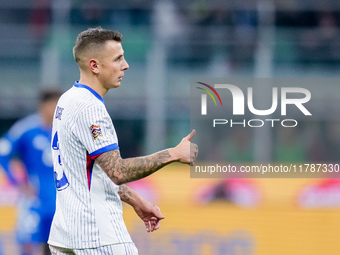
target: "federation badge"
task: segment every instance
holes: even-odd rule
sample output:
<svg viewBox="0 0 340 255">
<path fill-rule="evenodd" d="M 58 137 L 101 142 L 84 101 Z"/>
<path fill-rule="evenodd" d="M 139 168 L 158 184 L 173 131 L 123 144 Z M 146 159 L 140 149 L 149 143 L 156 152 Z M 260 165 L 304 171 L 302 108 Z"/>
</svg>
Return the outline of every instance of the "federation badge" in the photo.
<svg viewBox="0 0 340 255">
<path fill-rule="evenodd" d="M 92 125 L 90 128 L 94 141 L 95 140 L 99 137 L 102 137 L 103 136 L 102 131 L 100 125 Z"/>
</svg>

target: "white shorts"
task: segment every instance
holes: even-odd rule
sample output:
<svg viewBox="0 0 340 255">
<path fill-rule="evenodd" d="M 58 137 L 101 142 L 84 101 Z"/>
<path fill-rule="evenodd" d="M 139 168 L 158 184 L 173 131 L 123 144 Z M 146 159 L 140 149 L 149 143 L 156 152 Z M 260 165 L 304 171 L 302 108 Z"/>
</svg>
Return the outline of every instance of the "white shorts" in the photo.
<svg viewBox="0 0 340 255">
<path fill-rule="evenodd" d="M 83 249 L 72 249 L 60 247 L 49 245 L 50 250 L 52 255 L 138 255 L 138 251 L 134 243 L 120 243 L 122 244 L 117 244 L 98 247 L 97 248 Z"/>
</svg>

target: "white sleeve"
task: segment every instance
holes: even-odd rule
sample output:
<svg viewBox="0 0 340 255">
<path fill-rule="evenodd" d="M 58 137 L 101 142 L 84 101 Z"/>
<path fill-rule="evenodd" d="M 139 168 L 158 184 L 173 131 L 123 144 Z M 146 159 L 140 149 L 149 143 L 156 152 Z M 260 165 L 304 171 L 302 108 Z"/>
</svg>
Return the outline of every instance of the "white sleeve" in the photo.
<svg viewBox="0 0 340 255">
<path fill-rule="evenodd" d="M 117 136 L 111 119 L 104 105 L 97 104 L 89 106 L 83 110 L 81 112 L 76 121 L 76 125 L 74 129 L 74 133 L 83 144 L 86 149 L 91 157 L 94 158 L 102 153 L 115 149 L 119 149 Z"/>
</svg>

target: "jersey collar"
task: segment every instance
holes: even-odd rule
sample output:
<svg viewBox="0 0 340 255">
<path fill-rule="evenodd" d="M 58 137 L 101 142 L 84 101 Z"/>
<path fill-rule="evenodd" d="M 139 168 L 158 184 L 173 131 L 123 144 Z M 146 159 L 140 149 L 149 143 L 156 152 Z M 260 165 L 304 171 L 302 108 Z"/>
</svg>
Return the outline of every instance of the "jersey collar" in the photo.
<svg viewBox="0 0 340 255">
<path fill-rule="evenodd" d="M 104 101 L 102 97 L 94 90 L 88 86 L 83 84 L 79 83 L 79 81 L 75 81 L 74 86 L 78 88 L 84 88 L 88 90 L 103 103 L 104 103 Z"/>
</svg>

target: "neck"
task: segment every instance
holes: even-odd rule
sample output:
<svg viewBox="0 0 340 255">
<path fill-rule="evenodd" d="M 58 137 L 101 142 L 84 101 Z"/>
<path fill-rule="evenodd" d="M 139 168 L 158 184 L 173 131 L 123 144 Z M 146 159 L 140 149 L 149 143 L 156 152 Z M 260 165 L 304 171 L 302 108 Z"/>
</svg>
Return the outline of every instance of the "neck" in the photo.
<svg viewBox="0 0 340 255">
<path fill-rule="evenodd" d="M 92 75 L 92 76 L 85 75 L 81 73 L 79 83 L 83 84 L 91 88 L 95 91 L 102 97 L 108 92 L 108 90 L 104 88 L 98 80 L 96 76 Z"/>
</svg>

